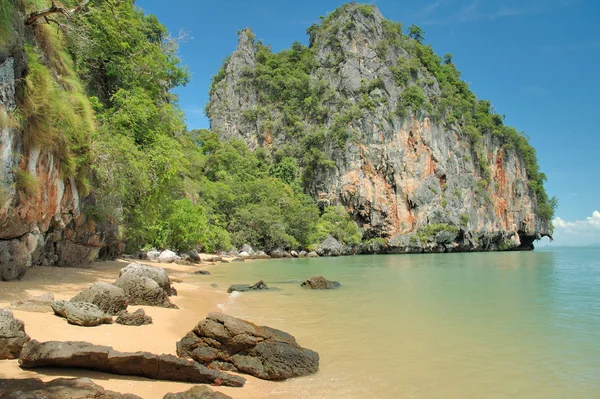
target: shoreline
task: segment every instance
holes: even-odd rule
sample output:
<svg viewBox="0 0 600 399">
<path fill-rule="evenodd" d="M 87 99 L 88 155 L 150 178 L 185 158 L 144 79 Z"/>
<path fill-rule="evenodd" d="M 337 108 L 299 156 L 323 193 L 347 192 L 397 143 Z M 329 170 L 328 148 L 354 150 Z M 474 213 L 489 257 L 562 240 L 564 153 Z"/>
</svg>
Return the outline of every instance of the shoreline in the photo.
<svg viewBox="0 0 600 399">
<path fill-rule="evenodd" d="M 227 301 L 229 296 L 223 288 L 210 288 L 211 281 L 192 284 L 194 270 L 208 270 L 220 266 L 203 263 L 192 266 L 125 259 L 121 260 L 93 263 L 93 267 L 87 269 L 38 266 L 30 268 L 21 281 L 1 282 L 0 299 L 0 308 L 11 310 L 16 318 L 24 321 L 26 334 L 39 341 L 86 341 L 94 344 L 111 346 L 116 350 L 130 352 L 145 351 L 157 354 L 175 354 L 175 343 L 179 340 L 210 312 L 222 312 L 219 306 Z M 11 302 L 49 293 L 53 294 L 56 300 L 67 300 L 96 282 L 114 283 L 120 269 L 133 261 L 144 264 L 164 268 L 169 276 L 178 282 L 172 282 L 179 294 L 170 298 L 180 309 L 169 309 L 146 306 L 129 306 L 128 311 L 132 312 L 140 308 L 153 318 L 153 324 L 135 327 L 114 324 L 91 327 L 81 327 L 68 324 L 65 319 L 55 316 L 51 310 L 43 313 L 12 309 Z M 63 378 L 87 377 L 106 389 L 122 393 L 133 393 L 145 399 L 162 399 L 165 394 L 185 391 L 196 384 L 153 380 L 137 377 L 116 375 L 81 369 L 60 369 L 56 368 L 23 370 L 19 367 L 18 360 L 0 360 L 0 378 L 39 378 L 44 381 Z M 238 399 L 257 399 L 276 386 L 281 387 L 281 382 L 264 381 L 245 374 L 247 382 L 243 388 L 210 387 Z"/>
</svg>

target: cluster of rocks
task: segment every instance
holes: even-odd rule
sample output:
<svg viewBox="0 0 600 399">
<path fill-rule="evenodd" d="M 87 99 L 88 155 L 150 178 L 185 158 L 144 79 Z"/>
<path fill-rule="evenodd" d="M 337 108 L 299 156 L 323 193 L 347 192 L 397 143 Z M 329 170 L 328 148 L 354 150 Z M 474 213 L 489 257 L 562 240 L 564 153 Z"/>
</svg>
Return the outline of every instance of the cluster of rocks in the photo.
<svg viewBox="0 0 600 399">
<path fill-rule="evenodd" d="M 70 324 L 89 327 L 114 323 L 113 317 L 117 316 L 116 323 L 131 326 L 140 326 L 152 323 L 152 318 L 144 313 L 144 309 L 139 309 L 133 313 L 128 313 L 126 308 L 130 305 L 140 305 L 170 308 L 178 308 L 171 302 L 170 297 L 177 294 L 171 280 L 164 269 L 135 263 L 131 263 L 120 270 L 119 275 L 114 284 L 101 282 L 95 283 L 87 289 L 74 296 L 70 301 L 50 301 L 49 304 L 56 315 L 66 318 Z"/>
<path fill-rule="evenodd" d="M 86 369 L 120 375 L 138 376 L 153 379 L 241 387 L 247 382 L 243 377 L 226 373 L 231 371 L 249 374 L 262 379 L 279 380 L 308 375 L 317 372 L 319 365 L 319 355 L 314 351 L 301 347 L 290 334 L 265 326 L 259 326 L 244 320 L 218 313 L 211 313 L 176 344 L 177 355 L 159 355 L 146 352 L 119 352 L 110 347 L 79 341 L 57 341 L 39 342 L 26 335 L 23 322 L 15 318 L 10 311 L 0 309 L 0 359 L 18 359 L 21 368 L 57 367 Z M 50 305 L 54 312 L 76 325 L 90 326 L 113 322 L 113 317 L 117 316 L 116 322 L 126 325 L 147 325 L 153 321 L 140 309 L 133 313 L 127 313 L 127 306 L 133 303 L 167 307 L 162 296 L 156 294 L 156 286 L 168 296 L 175 293 L 165 269 L 132 263 L 122 269 L 115 284 L 96 283 L 68 301 L 54 301 L 52 296 L 45 296 L 39 300 Z M 107 391 L 85 378 L 72 379 L 59 379 L 48 382 L 32 379 L 0 380 L 0 398 L 37 398 L 92 397 L 116 399 L 136 399 L 135 395 Z M 205 387 L 196 386 L 185 392 L 167 394 L 163 399 L 225 399 L 230 397 Z M 306 281 L 322 279 L 327 283 L 313 284 L 309 288 L 333 288 L 340 285 L 320 277 L 314 277 Z M 248 290 L 269 289 L 262 280 L 253 285 L 247 286 Z"/>
</svg>

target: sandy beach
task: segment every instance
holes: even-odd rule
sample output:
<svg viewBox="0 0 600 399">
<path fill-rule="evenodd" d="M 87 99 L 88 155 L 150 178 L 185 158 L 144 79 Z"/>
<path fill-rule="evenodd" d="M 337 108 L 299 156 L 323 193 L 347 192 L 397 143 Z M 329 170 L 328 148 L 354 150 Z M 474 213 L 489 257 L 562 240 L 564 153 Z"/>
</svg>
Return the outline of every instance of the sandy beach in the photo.
<svg viewBox="0 0 600 399">
<path fill-rule="evenodd" d="M 35 267 L 30 269 L 21 281 L 0 283 L 0 308 L 10 308 L 15 316 L 25 322 L 25 330 L 30 337 L 39 341 L 86 341 L 95 344 L 111 346 L 118 351 L 146 351 L 158 354 L 175 354 L 175 343 L 179 340 L 210 312 L 220 311 L 218 305 L 226 301 L 228 296 L 223 287 L 213 289 L 209 280 L 204 284 L 189 284 L 190 274 L 200 268 L 209 270 L 219 265 L 184 266 L 175 264 L 142 263 L 165 268 L 170 277 L 180 282 L 173 283 L 179 294 L 171 299 L 180 309 L 167 309 L 144 306 L 129 306 L 130 312 L 142 307 L 153 319 L 153 325 L 134 327 L 115 324 L 92 327 L 82 327 L 68 324 L 65 319 L 55 316 L 49 308 L 46 313 L 15 310 L 11 309 L 11 302 L 51 292 L 57 300 L 67 300 L 96 282 L 113 283 L 122 267 L 128 265 L 128 261 L 121 260 L 112 262 L 98 262 L 88 269 L 45 267 Z M 136 377 L 120 376 L 78 369 L 45 369 L 25 370 L 20 368 L 17 360 L 2 360 L 0 364 L 0 378 L 39 378 L 46 381 L 62 377 L 87 377 L 107 389 L 123 393 L 132 393 L 147 399 L 162 398 L 167 392 L 180 392 L 189 389 L 193 384 L 158 381 Z M 244 388 L 214 388 L 235 398 L 261 398 L 280 383 L 263 381 L 244 374 L 247 382 Z"/>
</svg>

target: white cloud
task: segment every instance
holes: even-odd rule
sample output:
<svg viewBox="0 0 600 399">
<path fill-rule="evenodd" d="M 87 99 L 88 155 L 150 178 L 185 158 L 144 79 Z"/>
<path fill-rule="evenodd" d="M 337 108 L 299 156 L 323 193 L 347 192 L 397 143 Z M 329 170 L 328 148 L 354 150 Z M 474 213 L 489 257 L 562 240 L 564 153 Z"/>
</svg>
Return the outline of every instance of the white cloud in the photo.
<svg viewBox="0 0 600 399">
<path fill-rule="evenodd" d="M 594 211 L 591 216 L 586 218 L 585 220 L 567 221 L 557 216 L 553 221 L 554 229 L 554 240 L 556 245 L 588 245 L 600 243 L 600 211 Z"/>
</svg>

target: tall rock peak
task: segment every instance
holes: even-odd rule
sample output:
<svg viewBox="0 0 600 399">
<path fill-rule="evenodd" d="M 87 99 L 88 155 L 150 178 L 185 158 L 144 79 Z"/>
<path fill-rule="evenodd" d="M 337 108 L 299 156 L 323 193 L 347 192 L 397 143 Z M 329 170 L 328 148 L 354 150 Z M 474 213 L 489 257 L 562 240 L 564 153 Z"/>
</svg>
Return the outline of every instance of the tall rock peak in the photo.
<svg viewBox="0 0 600 399">
<path fill-rule="evenodd" d="M 451 61 L 440 57 L 416 38 L 404 34 L 402 24 L 386 20 L 375 6 L 351 3 L 341 7 L 308 28 L 309 48 L 297 42 L 288 50 L 275 54 L 246 30 L 241 31 L 238 47 L 215 78 L 208 107 L 211 126 L 224 139 L 241 138 L 252 148 L 264 147 L 277 159 L 294 156 L 301 167 L 303 188 L 317 200 L 327 204 L 343 204 L 362 228 L 366 237 L 387 239 L 388 245 L 402 251 L 415 245 L 445 250 L 460 249 L 529 249 L 534 240 L 552 233 L 550 208 L 533 150 L 516 130 L 504 125 L 501 117 L 493 113 L 489 102 L 478 100 L 463 81 Z"/>
</svg>

